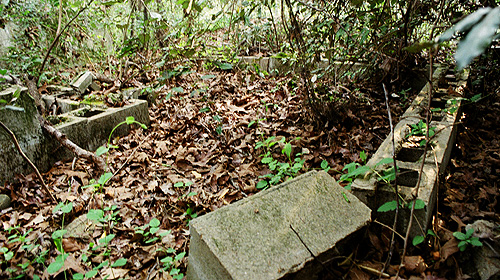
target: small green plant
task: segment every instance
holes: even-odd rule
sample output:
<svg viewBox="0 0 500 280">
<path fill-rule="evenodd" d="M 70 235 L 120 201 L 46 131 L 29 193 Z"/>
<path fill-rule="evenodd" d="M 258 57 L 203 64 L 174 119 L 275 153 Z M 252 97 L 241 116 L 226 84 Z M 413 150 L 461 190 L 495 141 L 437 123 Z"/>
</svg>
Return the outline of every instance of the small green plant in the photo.
<svg viewBox="0 0 500 280">
<path fill-rule="evenodd" d="M 146 244 L 152 243 L 158 240 L 160 238 L 157 236 L 155 236 L 159 229 L 160 224 L 161 224 L 159 220 L 155 218 L 153 218 L 149 223 L 140 227 L 135 227 L 135 233 L 138 234 L 142 235 Z M 163 236 L 170 233 L 170 230 L 162 235 Z"/>
<path fill-rule="evenodd" d="M 44 265 L 49 250 L 38 252 L 34 256 L 33 254 L 40 245 L 39 244 L 35 244 L 27 237 L 32 230 L 30 229 L 23 233 L 19 226 L 15 226 L 7 229 L 9 235 L 7 241 L 8 246 L 0 247 L 0 265 L 9 263 L 16 255 L 23 254 L 28 261 L 21 264 L 17 264 L 16 268 L 9 267 L 5 270 L 14 277 L 10 279 L 19 279 L 24 277 L 29 267 L 33 264 Z M 41 279 L 37 274 L 33 275 L 33 279 Z"/>
<path fill-rule="evenodd" d="M 182 279 L 184 278 L 184 274 L 180 272 L 179 266 L 186 253 L 182 252 L 178 254 L 176 254 L 176 250 L 172 248 L 165 249 L 167 250 L 161 249 L 161 250 L 165 252 L 167 256 L 161 259 L 160 261 L 163 265 L 162 270 L 165 271 L 169 271 L 169 275 L 174 279 Z M 169 256 L 168 256 L 169 253 L 171 255 Z"/>
<path fill-rule="evenodd" d="M 109 150 L 112 148 L 119 148 L 111 144 L 112 135 L 116 129 L 122 125 L 126 124 L 128 125 L 137 124 L 144 129 L 147 129 L 147 126 L 135 120 L 134 116 L 128 116 L 125 121 L 121 122 L 114 127 L 110 133 L 108 139 L 106 146 L 100 146 L 96 151 L 96 155 L 99 156 L 106 154 L 109 154 Z M 113 173 L 107 172 L 103 173 L 97 182 L 93 178 L 90 182 L 90 184 L 81 188 L 86 188 L 90 187 L 94 188 L 94 191 L 98 192 L 102 192 L 106 183 L 113 177 Z"/>
<path fill-rule="evenodd" d="M 471 228 L 467 230 L 465 234 L 461 232 L 454 232 L 453 235 L 455 237 L 460 241 L 457 245 L 460 251 L 465 251 L 466 249 L 469 245 L 476 246 L 481 246 L 483 245 L 481 241 L 480 242 L 478 237 L 472 236 L 474 232 L 474 228 Z"/>
<path fill-rule="evenodd" d="M 270 186 L 278 184 L 284 180 L 288 180 L 294 178 L 303 167 L 305 159 L 300 158 L 303 154 L 298 152 L 293 160 L 291 155 L 292 151 L 292 147 L 290 142 L 285 142 L 286 140 L 284 137 L 277 141 L 275 136 L 271 136 L 265 140 L 256 143 L 255 149 L 264 148 L 265 152 L 261 161 L 261 163 L 267 164 L 270 170 L 274 172 L 258 177 L 265 180 L 259 181 L 256 186 L 257 189 L 266 189 Z M 288 162 L 281 162 L 273 157 L 271 148 L 278 143 L 283 143 L 285 147 L 280 151 L 288 158 Z"/>
<path fill-rule="evenodd" d="M 411 130 L 410 131 L 406 136 L 406 138 L 410 137 L 411 136 L 425 136 L 427 132 L 427 124 L 422 120 L 421 120 L 416 124 L 411 124 L 410 126 Z M 430 137 L 434 136 L 435 132 L 434 133 L 435 127 L 430 127 L 429 132 L 429 137 Z"/>
<path fill-rule="evenodd" d="M 425 236 L 421 235 L 418 235 L 413 238 L 412 242 L 413 246 L 416 246 L 424 242 L 426 237 L 429 236 L 437 237 L 433 230 L 432 229 L 428 229 L 426 234 Z"/>
<path fill-rule="evenodd" d="M 188 181 L 190 182 L 185 182 L 185 183 L 181 181 L 177 182 L 174 185 L 174 187 L 179 188 L 188 187 L 194 184 L 192 183 L 194 182 Z"/>
<path fill-rule="evenodd" d="M 4 99 L 0 99 L 0 111 L 3 110 L 7 109 L 15 111 L 24 111 L 24 108 L 17 106 L 16 107 L 16 102 L 20 96 L 21 91 L 20 88 L 17 88 L 12 95 L 12 97 L 8 100 Z M 1 75 L 1 71 L 0 73 Z"/>
<path fill-rule="evenodd" d="M 347 170 L 347 173 L 343 174 L 339 179 L 338 183 L 345 182 L 349 182 L 344 188 L 350 191 L 352 183 L 354 179 L 365 174 L 370 171 L 375 172 L 378 176 L 378 180 L 390 180 L 395 170 L 391 169 L 386 170 L 381 174 L 375 170 L 378 166 L 390 163 L 393 160 L 389 158 L 385 158 L 380 161 L 372 168 L 366 165 L 367 155 L 365 151 L 361 151 L 359 156 L 362 162 L 362 164 L 356 162 L 352 162 L 344 166 L 343 171 Z"/>
<path fill-rule="evenodd" d="M 400 99 L 400 106 L 405 107 L 408 105 L 409 99 L 409 93 L 411 90 L 411 88 L 407 88 L 409 89 L 404 89 L 400 91 L 399 95 L 398 95 Z"/>
</svg>

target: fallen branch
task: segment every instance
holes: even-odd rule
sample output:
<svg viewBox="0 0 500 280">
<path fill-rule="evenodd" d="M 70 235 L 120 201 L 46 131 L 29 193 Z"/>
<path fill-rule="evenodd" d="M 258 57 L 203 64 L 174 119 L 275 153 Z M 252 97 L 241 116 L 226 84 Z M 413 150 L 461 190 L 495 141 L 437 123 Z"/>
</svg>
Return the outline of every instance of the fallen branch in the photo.
<svg viewBox="0 0 500 280">
<path fill-rule="evenodd" d="M 27 161 L 30 166 L 34 169 L 37 176 L 41 182 L 42 186 L 44 190 L 49 196 L 54 203 L 57 203 L 57 201 L 45 183 L 42 176 L 37 168 L 22 150 L 16 137 L 14 133 L 4 124 L 0 121 L 0 126 L 8 133 L 12 140 L 16 148 L 22 157 Z"/>
<path fill-rule="evenodd" d="M 106 165 L 103 159 L 97 156 L 93 153 L 81 148 L 66 137 L 67 136 L 55 128 L 47 121 L 42 117 L 38 115 L 38 119 L 43 128 L 51 135 L 62 145 L 78 156 L 89 160 L 93 162 L 97 165 L 100 170 L 105 171 L 106 169 Z"/>
</svg>

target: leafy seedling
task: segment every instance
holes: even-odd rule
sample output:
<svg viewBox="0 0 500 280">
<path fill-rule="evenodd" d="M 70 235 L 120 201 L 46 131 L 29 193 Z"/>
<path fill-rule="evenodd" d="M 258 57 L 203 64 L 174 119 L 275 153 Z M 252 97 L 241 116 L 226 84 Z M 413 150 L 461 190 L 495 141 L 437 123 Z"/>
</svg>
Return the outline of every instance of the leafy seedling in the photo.
<svg viewBox="0 0 500 280">
<path fill-rule="evenodd" d="M 455 237 L 460 241 L 457 245 L 460 251 L 465 251 L 466 249 L 469 245 L 476 246 L 481 246 L 483 245 L 481 241 L 480 242 L 478 237 L 472 236 L 474 232 L 474 228 L 471 228 L 467 230 L 465 234 L 461 232 L 454 232 L 453 235 Z"/>
</svg>

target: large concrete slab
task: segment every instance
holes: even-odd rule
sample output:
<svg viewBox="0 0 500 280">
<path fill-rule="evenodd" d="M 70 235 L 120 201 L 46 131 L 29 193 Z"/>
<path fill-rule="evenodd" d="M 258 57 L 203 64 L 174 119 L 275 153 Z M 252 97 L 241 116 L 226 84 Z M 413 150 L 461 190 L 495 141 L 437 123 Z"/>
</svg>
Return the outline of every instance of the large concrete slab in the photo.
<svg viewBox="0 0 500 280">
<path fill-rule="evenodd" d="M 346 245 L 350 239 L 356 236 L 357 231 L 369 222 L 371 213 L 370 209 L 338 184 L 333 178 L 323 171 L 312 171 L 292 180 L 190 221 L 191 239 L 187 279 L 195 280 L 254 279 L 264 280 L 269 279 L 314 279 L 314 271 L 318 271 L 319 264 L 314 261 L 310 254 L 290 227 L 294 228 L 313 253 L 324 261 L 335 255 L 351 250 Z"/>
</svg>

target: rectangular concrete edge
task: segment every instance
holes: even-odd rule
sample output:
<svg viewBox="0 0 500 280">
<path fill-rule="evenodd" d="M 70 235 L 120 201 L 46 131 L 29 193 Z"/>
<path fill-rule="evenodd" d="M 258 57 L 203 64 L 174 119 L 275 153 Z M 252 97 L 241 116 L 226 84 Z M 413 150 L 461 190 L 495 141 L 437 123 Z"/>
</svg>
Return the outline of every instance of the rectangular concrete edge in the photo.
<svg viewBox="0 0 500 280">
<path fill-rule="evenodd" d="M 331 250 L 346 237 L 356 232 L 370 221 L 371 210 L 354 196 L 340 187 L 332 177 L 324 172 L 312 171 L 282 184 L 192 220 L 190 224 L 191 241 L 188 271 L 188 279 L 281 279 L 287 275 L 293 274 L 305 267 L 313 259 L 290 228 L 291 224 L 310 247 L 314 254 L 319 256 Z"/>
</svg>

